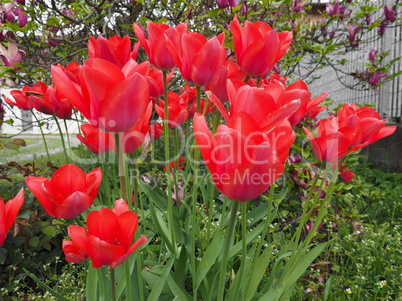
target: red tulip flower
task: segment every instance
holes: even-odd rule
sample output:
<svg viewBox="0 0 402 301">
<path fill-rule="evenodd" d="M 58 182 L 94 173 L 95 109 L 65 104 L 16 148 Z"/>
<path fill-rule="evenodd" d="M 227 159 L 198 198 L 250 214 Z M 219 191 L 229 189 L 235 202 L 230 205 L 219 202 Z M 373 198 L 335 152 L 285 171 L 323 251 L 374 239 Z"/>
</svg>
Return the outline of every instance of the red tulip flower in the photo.
<svg viewBox="0 0 402 301">
<path fill-rule="evenodd" d="M 368 145 L 368 143 L 361 144 L 354 146 L 352 146 L 360 134 L 360 130 L 358 127 L 350 126 L 346 126 L 342 127 L 339 123 L 337 117 L 332 116 L 327 119 L 320 120 L 318 127 L 318 133 L 316 139 L 307 128 L 303 127 L 304 130 L 309 138 L 315 155 L 318 160 L 333 164 L 337 163 L 350 153 Z"/>
<path fill-rule="evenodd" d="M 120 134 L 120 142 L 122 149 L 122 153 L 132 153 L 142 145 L 146 137 L 149 127 L 149 120 L 152 114 L 152 102 L 149 102 L 148 107 L 146 111 L 141 118 L 139 122 L 130 129 L 125 132 Z M 110 146 L 116 152 L 115 140 L 112 134 L 109 140 Z"/>
<path fill-rule="evenodd" d="M 7 234 L 11 227 L 14 223 L 19 211 L 23 204 L 24 200 L 24 191 L 22 187 L 16 197 L 10 200 L 5 204 L 2 198 L 0 196 L 0 247 L 4 244 Z"/>
<path fill-rule="evenodd" d="M 292 32 L 283 32 L 279 34 L 266 23 L 259 21 L 253 24 L 252 22 L 246 21 L 243 29 L 240 25 L 236 15 L 231 24 L 235 51 L 237 59 L 237 63 L 245 73 L 252 77 L 258 77 L 263 78 L 267 76 L 274 67 L 276 63 L 281 59 L 288 49 L 292 40 Z"/>
<path fill-rule="evenodd" d="M 350 182 L 355 181 L 352 179 L 356 176 L 355 175 L 353 172 L 348 169 L 350 168 L 344 168 L 346 167 L 342 166 L 340 168 L 340 175 L 341 179 L 345 182 Z"/>
<path fill-rule="evenodd" d="M 4 99 L 5 101 L 12 106 L 16 106 L 23 110 L 32 110 L 34 107 L 30 99 L 30 95 L 31 95 L 35 93 L 40 93 L 41 90 L 38 90 L 38 87 L 35 85 L 31 88 L 27 86 L 24 86 L 21 91 L 19 90 L 13 90 L 9 93 L 14 97 L 14 102 L 5 96 Z"/>
<path fill-rule="evenodd" d="M 171 39 L 167 38 L 167 47 L 172 55 L 185 81 L 196 86 L 203 86 L 211 83 L 215 78 L 219 72 L 219 70 L 224 63 L 226 58 L 226 51 L 223 46 L 223 42 L 225 37 L 224 33 L 221 34 L 208 40 L 201 34 L 193 32 L 186 32 L 182 37 L 181 47 L 177 47 Z"/>
<path fill-rule="evenodd" d="M 140 121 L 141 117 L 145 112 L 148 106 L 150 100 L 149 95 L 149 86 L 144 76 L 148 75 L 149 65 L 147 62 L 139 65 L 132 59 L 121 69 L 114 64 L 102 59 L 97 58 L 95 59 L 89 59 L 82 68 L 81 79 L 80 86 L 71 80 L 60 67 L 52 66 L 52 76 L 54 84 L 57 90 L 75 106 L 88 120 L 93 125 L 101 130 L 111 132 L 125 132 L 131 128 Z"/>
<path fill-rule="evenodd" d="M 146 78 L 148 82 L 150 90 L 150 96 L 153 97 L 159 97 L 164 94 L 163 73 L 158 69 L 155 68 L 150 70 L 148 76 L 146 76 Z M 167 76 L 167 83 L 169 83 L 173 75 L 175 70 L 173 69 Z"/>
<path fill-rule="evenodd" d="M 285 93 L 284 98 L 287 102 L 298 99 L 301 101 L 300 106 L 295 113 L 294 113 L 289 117 L 289 121 L 293 127 L 294 126 L 297 125 L 301 119 L 307 115 L 315 117 L 317 114 L 326 108 L 319 105 L 326 97 L 328 95 L 328 91 L 315 98 L 310 100 L 311 94 L 308 90 L 307 85 L 303 81 L 299 80 L 292 84 L 287 87 Z"/>
<path fill-rule="evenodd" d="M 160 123 L 156 123 L 149 126 L 149 128 L 150 139 L 153 140 L 154 140 L 158 139 L 161 135 L 163 131 L 163 127 Z"/>
<path fill-rule="evenodd" d="M 80 126 L 85 137 L 79 134 L 76 135 L 79 140 L 85 145 L 86 145 L 89 150 L 95 154 L 106 153 L 110 150 L 109 144 L 109 140 L 113 138 L 111 134 L 100 131 L 96 128 L 90 124 L 84 124 Z"/>
<path fill-rule="evenodd" d="M 62 65 L 58 64 L 57 67 L 61 68 L 61 69 L 70 80 L 75 83 L 79 85 L 80 85 L 81 79 L 81 69 L 82 67 L 76 62 L 72 62 L 68 64 L 67 67 L 63 67 Z"/>
<path fill-rule="evenodd" d="M 284 119 L 278 121 L 265 127 L 248 113 L 244 111 L 239 111 L 230 120 L 228 125 L 219 125 L 215 137 L 209 129 L 204 117 L 196 112 L 194 119 L 194 131 L 196 140 L 204 160 L 210 171 L 214 182 L 218 190 L 228 197 L 236 201 L 247 202 L 262 194 L 281 174 L 291 146 L 296 138 L 288 120 Z"/>
<path fill-rule="evenodd" d="M 187 24 L 181 23 L 175 27 L 171 27 L 165 24 L 159 23 L 154 23 L 150 21 L 147 23 L 148 41 L 146 38 L 143 30 L 138 24 L 134 23 L 134 31 L 148 56 L 151 64 L 162 70 L 167 71 L 176 66 L 176 63 L 171 54 L 170 54 L 166 45 L 166 39 L 169 39 L 177 49 L 181 50 L 181 40 L 182 36 L 187 30 Z"/>
<path fill-rule="evenodd" d="M 62 244 L 62 248 L 64 253 L 66 256 L 66 261 L 77 264 L 80 264 L 86 260 L 89 256 L 86 252 L 75 245 L 72 241 L 64 240 Z"/>
<path fill-rule="evenodd" d="M 235 117 L 237 113 L 244 112 L 250 115 L 263 128 L 290 116 L 297 110 L 300 105 L 300 99 L 287 99 L 281 84 L 273 84 L 263 88 L 251 87 L 243 82 L 236 80 L 227 80 L 227 88 L 230 104 L 231 102 L 230 112 L 227 112 L 225 108 L 218 98 L 212 92 L 207 92 L 208 97 L 218 108 L 227 124 L 229 124 L 231 119 Z"/>
<path fill-rule="evenodd" d="M 31 102 L 37 111 L 44 113 L 44 114 L 53 115 L 58 111 L 58 102 L 56 98 L 55 91 L 52 86 L 47 86 L 42 82 L 39 81 L 38 83 L 33 86 L 37 86 L 39 91 L 35 93 L 30 96 L 31 100 Z"/>
<path fill-rule="evenodd" d="M 117 36 L 113 36 L 108 39 L 106 39 L 99 35 L 97 40 L 92 36 L 88 44 L 88 53 L 90 58 L 100 58 L 108 61 L 114 64 L 121 69 L 131 58 L 131 42 L 129 36 L 125 36 L 124 38 Z"/>
<path fill-rule="evenodd" d="M 26 182 L 28 187 L 40 202 L 48 214 L 56 218 L 73 219 L 88 209 L 92 204 L 97 195 L 99 186 L 101 182 L 102 176 L 101 169 L 97 168 L 86 174 L 79 167 L 72 164 L 67 164 L 58 169 L 53 175 L 51 179 L 43 177 L 27 177 Z"/>
<path fill-rule="evenodd" d="M 169 126 L 175 128 L 179 126 L 184 123 L 187 118 L 188 114 L 188 94 L 185 92 L 179 96 L 177 93 L 169 91 L 168 94 L 168 119 L 169 117 L 168 124 Z M 155 103 L 155 109 L 158 115 L 165 121 L 164 110 L 165 102 L 160 99 L 160 106 Z"/>
<path fill-rule="evenodd" d="M 394 133 L 396 129 L 396 126 L 385 126 L 386 119 L 382 120 L 380 116 L 373 108 L 369 107 L 364 107 L 358 108 L 356 104 L 348 105 L 344 104 L 340 109 L 337 114 L 339 121 L 340 126 L 345 126 L 358 127 L 360 131 L 359 135 L 356 140 L 352 143 L 352 147 L 361 144 L 367 143 L 367 145 L 386 137 Z"/>
<path fill-rule="evenodd" d="M 122 198 L 115 202 L 115 208 L 111 210 L 104 208 L 98 211 L 93 211 L 88 214 L 87 221 L 88 234 L 84 227 L 74 225 L 68 226 L 68 234 L 71 239 L 71 243 L 63 243 L 66 247 L 62 248 L 66 255 L 66 260 L 72 262 L 80 262 L 84 258 L 86 253 L 90 257 L 94 268 L 99 268 L 110 265 L 111 270 L 112 269 L 122 264 L 138 247 L 147 242 L 147 238 L 144 236 L 140 237 L 135 243 L 131 245 L 138 223 L 138 217 L 134 212 L 130 211 L 128 205 Z"/>
<path fill-rule="evenodd" d="M 226 87 L 226 83 L 228 79 L 236 79 L 241 81 L 245 81 L 246 74 L 241 70 L 239 68 L 233 61 L 226 61 L 220 68 L 216 79 L 212 82 L 206 85 L 205 89 L 212 92 L 221 102 L 229 101 L 229 98 Z"/>
<path fill-rule="evenodd" d="M 183 170 L 184 166 L 183 167 L 184 161 L 184 159 L 182 155 L 179 159 L 178 171 L 179 170 Z M 174 162 L 170 162 L 169 167 L 170 165 L 170 170 L 172 173 L 173 169 L 176 169 L 176 161 L 172 161 Z M 166 173 L 167 169 L 167 165 L 165 162 L 164 170 Z"/>
</svg>

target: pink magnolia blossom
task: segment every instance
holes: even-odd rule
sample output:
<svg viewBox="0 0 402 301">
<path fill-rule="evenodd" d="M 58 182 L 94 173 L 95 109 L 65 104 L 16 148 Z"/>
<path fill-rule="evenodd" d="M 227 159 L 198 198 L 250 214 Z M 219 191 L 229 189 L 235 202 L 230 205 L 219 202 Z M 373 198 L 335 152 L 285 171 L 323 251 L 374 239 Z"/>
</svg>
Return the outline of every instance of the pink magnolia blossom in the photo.
<svg viewBox="0 0 402 301">
<path fill-rule="evenodd" d="M 16 70 L 17 70 L 21 69 L 14 64 L 16 63 L 21 63 L 24 56 L 25 56 L 25 52 L 19 49 L 15 41 L 11 40 L 10 40 L 7 51 L 1 44 L 0 47 L 0 57 L 1 57 L 3 61 L 5 66 L 12 67 Z"/>
</svg>

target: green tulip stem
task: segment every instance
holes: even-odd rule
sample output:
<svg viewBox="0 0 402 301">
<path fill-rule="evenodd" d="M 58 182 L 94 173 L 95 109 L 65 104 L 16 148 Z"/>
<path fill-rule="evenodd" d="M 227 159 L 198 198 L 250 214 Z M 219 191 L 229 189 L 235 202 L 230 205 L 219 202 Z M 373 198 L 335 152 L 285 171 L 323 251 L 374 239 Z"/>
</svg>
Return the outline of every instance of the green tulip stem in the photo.
<svg viewBox="0 0 402 301">
<path fill-rule="evenodd" d="M 56 115 L 53 115 L 58 128 L 61 139 L 62 144 L 64 152 L 65 158 L 67 163 L 69 163 L 69 158 L 67 154 L 65 143 L 63 135 L 61 128 L 60 123 L 59 123 L 57 118 Z"/>
<path fill-rule="evenodd" d="M 104 176 L 102 178 L 104 181 L 106 188 L 108 200 L 108 208 L 111 209 L 112 209 L 112 203 L 110 190 L 109 179 L 107 167 L 106 163 L 102 163 L 102 169 L 104 173 Z"/>
<path fill-rule="evenodd" d="M 119 172 L 121 196 L 122 199 L 127 200 L 127 194 L 125 178 L 125 167 L 123 154 L 122 150 L 122 146 L 120 141 L 120 137 L 119 133 L 115 133 L 115 139 L 116 151 L 118 160 Z M 128 204 L 131 211 L 132 208 L 132 204 L 128 200 Z"/>
<path fill-rule="evenodd" d="M 112 300 L 112 301 L 116 301 L 116 288 L 115 273 L 114 269 L 110 269 L 111 283 Z M 126 285 L 127 286 L 129 286 L 127 282 Z M 131 299 L 126 299 L 129 300 Z"/>
<path fill-rule="evenodd" d="M 166 174 L 168 186 L 168 223 L 171 233 L 172 244 L 175 251 L 176 249 L 176 244 L 173 214 L 173 209 L 172 188 L 172 182 L 170 168 L 169 144 L 169 131 L 168 122 L 169 118 L 168 113 L 168 98 L 167 94 L 168 90 L 167 81 L 167 71 L 163 71 L 164 96 L 164 130 L 165 146 L 166 170 Z"/>
<path fill-rule="evenodd" d="M 68 145 L 70 151 L 71 151 L 71 147 L 70 138 L 68 130 L 67 122 L 66 119 L 63 119 L 66 132 Z"/>
<path fill-rule="evenodd" d="M 45 147 L 49 163 L 50 161 L 51 163 L 51 159 L 49 153 L 47 144 L 44 133 L 42 127 L 42 126 L 39 120 L 35 114 L 34 113 L 32 109 L 31 112 L 38 124 L 42 137 L 42 138 L 44 142 Z"/>
<path fill-rule="evenodd" d="M 191 234 L 191 263 L 193 290 L 193 300 L 197 300 L 197 286 L 196 264 L 196 257 L 195 253 L 196 243 L 196 221 L 198 188 L 198 159 L 199 153 L 196 140 L 194 143 L 194 178 L 193 187 L 192 210 Z M 196 85 L 197 107 L 197 113 L 200 113 L 201 93 L 201 87 Z"/>
<path fill-rule="evenodd" d="M 223 252 L 222 263 L 220 273 L 219 287 L 218 296 L 218 301 L 223 301 L 224 299 L 225 280 L 227 264 L 228 260 L 229 251 L 236 221 L 237 213 L 239 205 L 239 201 L 233 201 L 232 206 L 230 218 L 227 230 L 227 235 L 225 239 L 225 243 Z"/>
</svg>

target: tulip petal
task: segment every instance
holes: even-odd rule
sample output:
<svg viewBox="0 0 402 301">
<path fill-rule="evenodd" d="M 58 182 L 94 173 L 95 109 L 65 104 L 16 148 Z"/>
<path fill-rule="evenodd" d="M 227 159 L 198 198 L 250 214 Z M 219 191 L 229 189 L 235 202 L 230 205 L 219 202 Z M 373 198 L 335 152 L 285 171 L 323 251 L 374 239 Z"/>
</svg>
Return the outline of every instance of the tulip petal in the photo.
<svg viewBox="0 0 402 301">
<path fill-rule="evenodd" d="M 123 263 L 132 253 L 136 251 L 138 247 L 147 242 L 147 238 L 144 236 L 142 236 L 126 251 L 126 253 L 115 261 L 111 263 L 111 268 L 114 268 L 119 265 Z"/>
<path fill-rule="evenodd" d="M 92 203 L 94 199 L 86 194 L 79 191 L 76 191 L 67 198 L 66 198 L 56 206 L 54 210 L 55 214 L 58 218 L 71 219 L 75 218 L 79 215 L 88 210 Z"/>
<path fill-rule="evenodd" d="M 85 184 L 86 182 L 86 186 L 84 192 L 89 195 L 92 199 L 95 199 L 97 195 L 99 186 L 101 182 L 102 178 L 102 171 L 100 167 L 93 170 L 85 175 L 86 179 Z"/>
<path fill-rule="evenodd" d="M 22 206 L 24 202 L 24 191 L 22 187 L 21 189 L 17 195 L 6 203 L 4 208 L 5 218 L 5 228 L 6 232 L 9 230 L 14 223 L 19 211 Z"/>
<path fill-rule="evenodd" d="M 55 212 L 55 206 L 53 202 L 47 198 L 43 192 L 43 185 L 45 181 L 49 181 L 50 182 L 48 178 L 42 177 L 27 177 L 26 179 L 26 183 L 28 187 L 42 205 L 47 213 L 53 217 L 56 217 Z"/>
<path fill-rule="evenodd" d="M 85 191 L 85 174 L 82 169 L 77 166 L 73 164 L 66 164 L 57 170 L 53 175 L 51 181 L 53 190 L 59 194 L 61 194 L 67 197 L 71 194 L 76 191 Z"/>
<path fill-rule="evenodd" d="M 92 235 L 89 236 L 90 249 L 89 254 L 94 268 L 99 268 L 108 265 L 112 265 L 112 263 L 120 258 L 125 254 L 125 250 L 123 246 L 115 245 Z"/>
<path fill-rule="evenodd" d="M 103 208 L 98 211 L 93 211 L 89 213 L 87 217 L 87 221 L 88 235 L 91 236 L 95 236 L 109 243 L 114 244 L 116 236 L 117 228 L 117 218 L 116 214 L 109 209 Z"/>
<path fill-rule="evenodd" d="M 145 78 L 138 73 L 136 73 L 112 88 L 108 93 L 105 98 L 100 104 L 99 111 L 100 122 L 102 127 L 111 132 L 124 132 L 128 130 L 138 122 L 146 110 L 150 101 L 149 94 L 149 86 Z"/>
<path fill-rule="evenodd" d="M 128 250 L 130 246 L 137 228 L 138 222 L 138 217 L 135 213 L 131 211 L 128 211 L 123 213 L 118 217 L 117 222 L 117 226 L 118 228 L 116 234 L 116 242 L 127 250 Z"/>
</svg>

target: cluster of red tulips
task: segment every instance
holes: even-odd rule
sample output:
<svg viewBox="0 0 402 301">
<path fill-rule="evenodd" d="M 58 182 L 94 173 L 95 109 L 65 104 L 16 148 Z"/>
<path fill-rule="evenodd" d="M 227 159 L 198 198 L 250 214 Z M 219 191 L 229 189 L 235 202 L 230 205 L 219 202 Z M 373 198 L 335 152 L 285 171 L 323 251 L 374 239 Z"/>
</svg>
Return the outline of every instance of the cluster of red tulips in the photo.
<svg viewBox="0 0 402 301">
<path fill-rule="evenodd" d="M 188 31 L 186 23 L 173 27 L 164 24 L 147 22 L 148 40 L 142 27 L 134 23 L 134 31 L 140 43 L 132 50 L 129 37 L 91 38 L 88 46 L 90 58 L 81 66 L 74 62 L 65 67 L 52 65 L 51 71 L 54 87 L 47 87 L 42 83 L 12 93 L 16 102 L 6 101 L 25 109 L 36 108 L 54 115 L 74 106 L 90 123 L 81 126 L 84 136 L 77 136 L 94 154 L 106 152 L 111 148 L 119 153 L 131 153 L 141 146 L 149 131 L 151 139 L 158 139 L 162 132 L 162 124 L 149 125 L 153 108 L 165 123 L 165 138 L 168 134 L 168 126 L 175 129 L 193 117 L 192 129 L 199 149 L 218 190 L 234 201 L 247 202 L 264 193 L 282 174 L 291 147 L 295 140 L 294 127 L 304 118 L 312 118 L 325 109 L 320 103 L 326 98 L 327 92 L 313 99 L 306 84 L 301 80 L 286 86 L 286 78 L 271 72 L 291 44 L 292 36 L 290 32 L 278 33 L 264 22 L 246 22 L 243 29 L 235 16 L 231 24 L 236 61 L 226 59 L 226 50 L 223 46 L 225 35 L 221 34 L 208 40 L 202 34 Z M 130 211 L 126 202 L 127 196 L 122 191 L 122 199 L 117 200 L 114 209 L 103 209 L 91 212 L 87 218 L 87 230 L 82 226 L 70 226 L 68 232 L 71 239 L 62 244 L 68 261 L 79 263 L 90 257 L 95 268 L 108 265 L 112 268 L 123 263 L 138 246 L 146 242 L 144 236 L 131 245 L 138 221 L 137 215 Z M 308 129 L 304 129 L 311 142 L 315 156 L 320 161 L 332 164 L 339 164 L 346 155 L 393 133 L 396 127 L 385 127 L 385 121 L 371 108 L 345 104 L 336 115 L 320 121 L 316 138 Z M 28 187 L 52 217 L 72 219 L 89 209 L 96 196 L 102 175 L 99 168 L 85 174 L 79 167 L 69 164 L 60 168 L 51 179 L 30 177 L 26 180 Z M 0 231 L 0 246 L 22 203 L 23 196 L 21 192 L 16 198 L 0 208 Z M 180 94 L 167 91 L 167 84 L 172 77 L 176 65 L 188 86 Z M 208 123 L 206 116 L 213 111 L 224 121 L 216 127 Z M 140 44 L 148 55 L 149 61 L 138 63 L 136 59 Z M 206 90 L 206 99 L 201 99 L 201 89 Z M 165 170 L 170 175 L 171 167 Z M 197 199 L 196 189 L 193 203 Z"/>
</svg>

